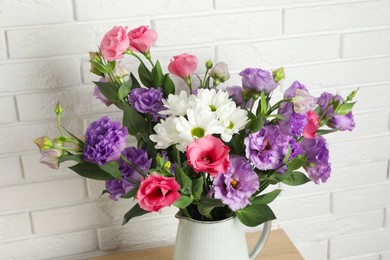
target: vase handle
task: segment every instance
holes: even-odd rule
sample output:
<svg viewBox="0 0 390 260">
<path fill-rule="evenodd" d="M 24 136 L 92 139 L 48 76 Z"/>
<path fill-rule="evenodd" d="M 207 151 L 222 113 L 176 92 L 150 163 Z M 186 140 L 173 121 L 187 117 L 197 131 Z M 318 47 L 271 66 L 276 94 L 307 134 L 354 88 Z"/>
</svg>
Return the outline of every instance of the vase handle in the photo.
<svg viewBox="0 0 390 260">
<path fill-rule="evenodd" d="M 249 260 L 255 260 L 256 256 L 260 253 L 261 250 L 264 246 L 269 236 L 271 230 L 272 222 L 270 221 L 264 222 L 263 229 L 260 236 L 255 245 L 251 251 L 249 255 Z"/>
</svg>

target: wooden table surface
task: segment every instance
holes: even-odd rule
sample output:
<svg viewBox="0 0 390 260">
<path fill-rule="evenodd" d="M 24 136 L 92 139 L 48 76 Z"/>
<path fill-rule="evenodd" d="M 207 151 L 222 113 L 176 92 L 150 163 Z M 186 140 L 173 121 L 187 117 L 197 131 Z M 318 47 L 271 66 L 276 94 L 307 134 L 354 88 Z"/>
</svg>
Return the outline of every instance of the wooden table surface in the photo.
<svg viewBox="0 0 390 260">
<path fill-rule="evenodd" d="M 298 251 L 286 234 L 282 229 L 272 230 L 268 240 L 265 246 L 261 252 L 255 260 L 303 260 L 303 258 Z M 89 258 L 89 260 L 126 260 L 130 259 L 139 260 L 173 260 L 173 245 L 169 246 L 136 251 L 127 252 Z M 248 248 L 252 248 L 257 239 L 259 234 L 256 232 L 254 233 L 247 233 Z"/>
</svg>

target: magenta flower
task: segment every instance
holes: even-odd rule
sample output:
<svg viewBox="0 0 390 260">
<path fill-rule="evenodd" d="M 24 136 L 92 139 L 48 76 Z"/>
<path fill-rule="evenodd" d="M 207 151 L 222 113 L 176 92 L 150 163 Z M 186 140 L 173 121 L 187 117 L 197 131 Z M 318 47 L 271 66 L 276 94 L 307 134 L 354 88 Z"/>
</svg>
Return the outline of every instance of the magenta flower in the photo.
<svg viewBox="0 0 390 260">
<path fill-rule="evenodd" d="M 219 199 L 231 209 L 231 210 L 236 211 L 243 208 L 249 204 L 250 204 L 248 198 L 252 195 L 258 190 L 259 186 L 259 179 L 257 175 L 248 161 L 244 157 L 238 156 L 232 156 L 230 159 L 230 165 L 227 172 L 224 174 L 220 174 L 214 179 L 212 188 L 210 194 Z"/>
</svg>

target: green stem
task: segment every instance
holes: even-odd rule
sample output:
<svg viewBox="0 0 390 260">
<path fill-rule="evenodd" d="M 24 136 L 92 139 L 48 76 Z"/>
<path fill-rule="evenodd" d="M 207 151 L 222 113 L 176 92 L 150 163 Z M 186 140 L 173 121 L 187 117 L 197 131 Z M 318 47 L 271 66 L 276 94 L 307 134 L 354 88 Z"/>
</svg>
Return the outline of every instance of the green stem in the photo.
<svg viewBox="0 0 390 260">
<path fill-rule="evenodd" d="M 133 52 L 128 53 L 127 51 L 127 53 L 133 56 L 139 60 L 140 62 L 141 63 L 147 68 L 145 64 L 141 58 Z M 153 63 L 149 60 L 152 64 L 153 66 Z"/>
<path fill-rule="evenodd" d="M 185 79 L 184 80 L 189 87 L 190 91 L 190 94 L 192 94 L 192 81 L 190 76 L 189 78 Z"/>
<path fill-rule="evenodd" d="M 62 130 L 61 123 L 60 115 L 58 113 L 57 118 L 57 127 L 62 137 L 67 138 L 65 139 L 69 139 L 70 138 L 66 136 Z"/>
<path fill-rule="evenodd" d="M 284 102 L 293 100 L 290 98 L 285 98 L 283 99 L 282 99 L 275 104 L 275 105 L 271 107 L 269 111 L 268 111 L 266 115 L 270 115 L 273 111 L 280 107 L 280 105 Z"/>
<path fill-rule="evenodd" d="M 181 165 L 180 152 L 177 148 L 175 144 L 173 147 L 175 154 L 176 159 L 176 163 L 181 167 Z"/>
<path fill-rule="evenodd" d="M 141 170 L 135 165 L 131 162 L 122 154 L 121 154 L 120 158 L 125 162 L 131 166 L 133 168 L 144 177 L 146 178 L 147 176 L 147 174 Z"/>
<path fill-rule="evenodd" d="M 208 73 L 210 69 L 207 68 L 207 69 L 204 76 L 203 80 L 203 84 L 204 86 L 202 87 L 206 87 L 205 82 L 206 84 L 206 78 Z"/>
<path fill-rule="evenodd" d="M 154 69 L 155 66 L 151 58 L 151 57 L 150 53 L 145 53 L 143 54 L 149 62 Z"/>
<path fill-rule="evenodd" d="M 192 218 L 188 212 L 186 208 L 183 208 L 179 210 L 187 217 L 190 218 Z"/>
</svg>

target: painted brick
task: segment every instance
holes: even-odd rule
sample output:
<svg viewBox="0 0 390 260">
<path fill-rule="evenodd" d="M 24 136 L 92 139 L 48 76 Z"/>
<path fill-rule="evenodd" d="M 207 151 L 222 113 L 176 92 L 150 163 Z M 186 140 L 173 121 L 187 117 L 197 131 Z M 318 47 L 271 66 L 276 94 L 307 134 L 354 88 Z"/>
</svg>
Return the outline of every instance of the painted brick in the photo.
<svg viewBox="0 0 390 260">
<path fill-rule="evenodd" d="M 377 1 L 375 2 L 366 2 L 354 3 L 336 4 L 314 7 L 293 8 L 284 10 L 284 33 L 296 33 L 313 32 L 333 30 L 340 30 L 361 27 L 379 26 L 390 25 L 390 19 L 388 19 L 388 14 L 390 10 L 390 3 L 387 1 Z"/>
<path fill-rule="evenodd" d="M 315 64 L 293 67 L 286 67 L 285 72 L 287 76 L 284 85 L 289 87 L 293 81 L 298 80 L 312 90 L 318 88 L 333 88 L 337 86 L 359 85 L 367 83 L 372 83 L 390 80 L 390 74 L 385 73 L 385 69 L 390 65 L 390 57 L 383 57 L 383 58 L 355 60 L 321 64 Z M 377 76 L 372 77 L 373 73 Z"/>
<path fill-rule="evenodd" d="M 332 195 L 332 211 L 337 214 L 342 214 L 354 212 L 360 212 L 372 209 L 382 208 L 390 204 L 390 184 L 385 183 L 381 184 L 374 185 L 367 187 L 363 187 L 335 192 Z"/>
<path fill-rule="evenodd" d="M 77 54 L 79 53 L 86 54 L 90 51 L 95 51 L 100 43 L 105 33 L 111 29 L 115 25 L 129 26 L 130 28 L 148 23 L 144 20 L 139 21 L 133 21 L 116 23 L 92 24 L 63 25 L 60 27 L 44 27 L 27 29 L 11 30 L 7 31 L 7 35 L 9 44 L 9 52 L 10 58 L 46 57 L 51 56 L 73 54 Z M 30 42 L 26 46 L 25 42 Z"/>
<path fill-rule="evenodd" d="M 387 207 L 385 210 L 385 217 L 386 217 L 385 221 L 385 225 L 386 227 L 390 227 L 390 207 Z"/>
<path fill-rule="evenodd" d="M 274 212 L 278 219 L 278 222 L 282 225 L 283 222 L 287 222 L 307 218 L 326 215 L 330 213 L 330 197 L 329 193 L 323 193 L 310 196 L 289 198 L 277 198 L 270 206 Z"/>
<path fill-rule="evenodd" d="M 326 239 L 342 235 L 363 232 L 382 228 L 383 220 L 383 210 L 377 210 L 375 211 L 367 211 L 363 213 L 354 215 L 330 216 L 318 218 L 307 219 L 291 223 L 281 224 L 281 226 L 286 232 L 294 243 L 309 241 L 313 242 L 326 240 Z M 303 223 L 305 228 L 301 228 Z"/>
<path fill-rule="evenodd" d="M 390 251 L 386 251 L 388 252 L 383 252 L 382 251 L 381 256 L 380 260 L 390 260 Z"/>
<path fill-rule="evenodd" d="M 23 237 L 27 236 L 31 234 L 31 230 L 29 216 L 25 213 L 20 214 L 10 215 L 4 216 L 0 216 L 0 241 L 10 239 L 14 239 L 19 237 Z M 1 244 L 0 247 L 1 249 Z"/>
<path fill-rule="evenodd" d="M 388 133 L 389 125 L 389 112 L 386 110 L 377 110 L 379 111 L 374 111 L 359 113 L 354 113 L 354 120 L 356 125 L 352 132 L 348 131 L 342 131 L 326 136 L 329 143 L 333 142 L 340 139 L 349 139 L 361 137 L 366 137 L 384 134 Z M 355 98 L 359 103 L 361 102 L 359 97 Z M 371 126 L 375 125 L 375 127 Z"/>
<path fill-rule="evenodd" d="M 382 230 L 377 230 L 360 234 L 348 235 L 331 239 L 330 240 L 330 256 L 332 259 L 337 258 L 343 258 L 351 256 L 355 256 L 383 251 L 388 249 L 390 238 L 390 229 L 380 229 Z"/>
<path fill-rule="evenodd" d="M 256 42 L 245 42 L 237 44 L 233 44 L 217 46 L 218 60 L 226 62 L 231 70 L 241 70 L 248 67 L 274 67 L 291 64 L 301 63 L 305 62 L 322 61 L 338 58 L 339 52 L 339 39 L 338 35 L 323 35 L 319 36 L 314 36 L 298 38 L 287 38 L 275 40 Z"/>
<path fill-rule="evenodd" d="M 8 96 L 10 97 L 0 97 L 0 124 L 3 124 L 15 122 L 17 119 L 15 108 L 14 100 L 12 96 Z"/>
<path fill-rule="evenodd" d="M 373 184 L 377 184 L 385 182 L 387 178 L 387 167 L 388 165 L 387 160 L 381 160 L 383 161 L 364 163 L 366 164 L 354 164 L 349 166 L 343 167 L 333 167 L 331 175 L 327 182 L 322 184 L 318 185 L 313 182 L 306 183 L 305 185 L 297 186 L 288 186 L 283 184 L 282 187 L 283 192 L 281 194 L 282 197 L 287 197 L 306 194 L 317 193 L 327 191 L 331 191 L 341 189 L 345 189 L 353 187 Z"/>
<path fill-rule="evenodd" d="M 369 110 L 373 110 L 390 107 L 390 91 L 388 91 L 390 87 L 390 83 L 385 83 L 381 84 L 377 84 L 366 86 L 361 86 L 355 99 L 360 101 L 356 103 L 353 109 L 355 111 Z M 349 93 L 356 88 L 339 88 L 338 91 L 340 95 L 345 96 Z"/>
<path fill-rule="evenodd" d="M 10 126 L 0 128 L 0 136 L 6 137 L 8 138 L 0 138 L 0 154 L 8 154 L 12 152 L 23 152 L 27 150 L 31 151 L 35 151 L 38 153 L 37 147 L 33 142 L 34 139 L 45 135 L 51 137 L 55 137 L 59 135 L 55 121 L 54 119 L 48 123 L 32 124 L 21 124 Z M 82 127 L 80 119 L 76 118 L 69 120 L 65 118 L 62 123 L 69 130 L 73 133 L 79 136 L 84 134 L 81 130 Z"/>
<path fill-rule="evenodd" d="M 159 19 L 154 21 L 156 31 L 165 33 L 159 35 L 158 46 L 204 43 L 213 43 L 217 41 L 258 38 L 269 36 L 278 35 L 280 26 L 280 11 L 265 11 L 263 12 L 256 12 L 225 14 L 217 14 L 210 16 L 191 17 L 170 19 Z"/>
<path fill-rule="evenodd" d="M 377 55 L 390 54 L 390 30 L 389 29 L 385 30 L 374 30 L 361 32 L 349 33 L 342 35 L 342 56 L 348 58 L 353 57 L 357 57 Z"/>
<path fill-rule="evenodd" d="M 128 247 L 128 249 L 139 249 L 156 246 L 162 246 L 173 243 L 176 233 L 177 223 L 177 219 L 171 216 L 160 216 L 148 218 L 143 217 L 132 220 L 125 226 L 115 226 L 98 229 L 99 244 L 99 248 L 103 250 L 111 249 L 121 247 Z M 141 233 L 143 237 L 142 241 L 138 238 Z"/>
<path fill-rule="evenodd" d="M 341 164 L 365 162 L 376 160 L 386 159 L 390 157 L 390 150 L 386 148 L 390 146 L 390 136 L 386 136 L 372 137 L 365 139 L 353 140 L 334 143 L 329 144 L 330 156 L 330 161 L 334 164 Z"/>
<path fill-rule="evenodd" d="M 105 191 L 105 183 L 99 180 L 87 179 L 87 183 L 88 197 L 91 199 L 98 199 L 102 197 L 102 193 L 104 189 Z"/>
<path fill-rule="evenodd" d="M 21 121 L 26 121 L 42 119 L 55 118 L 55 113 L 52 113 L 56 103 L 60 102 L 65 112 L 62 117 L 65 118 L 76 118 L 85 115 L 91 115 L 99 113 L 108 113 L 118 111 L 118 109 L 114 106 L 107 107 L 100 101 L 93 96 L 93 89 L 89 86 L 82 89 L 83 90 L 66 91 L 34 94 L 17 96 L 17 100 L 19 111 Z"/>
<path fill-rule="evenodd" d="M 263 7 L 268 8 L 266 7 L 281 6 L 289 6 L 307 4 L 311 4 L 331 2 L 334 0 L 215 0 L 215 5 L 217 9 L 234 8 L 244 8 Z M 348 1 L 349 0 L 344 0 L 343 2 Z"/>
<path fill-rule="evenodd" d="M 7 59 L 7 51 L 6 47 L 5 32 L 0 30 L 0 61 Z"/>
<path fill-rule="evenodd" d="M 31 214 L 35 234 L 55 233 L 59 233 L 74 230 L 93 227 L 94 226 L 104 224 L 121 223 L 124 215 L 131 207 L 131 206 L 128 200 L 115 201 L 111 200 L 109 201 L 104 201 L 96 203 L 88 203 L 74 206 L 38 211 L 33 211 Z"/>
<path fill-rule="evenodd" d="M 328 247 L 328 243 L 327 240 L 323 240 L 325 241 L 315 242 L 306 242 L 296 243 L 294 244 L 303 257 L 307 260 L 327 260 Z"/>
<path fill-rule="evenodd" d="M 32 237 L 31 239 L 1 244 L 0 257 L 2 259 L 23 259 L 27 260 L 44 259 L 52 259 L 57 257 L 82 253 L 91 251 L 97 249 L 97 241 L 96 232 L 93 230 L 87 230 L 71 233 L 61 234 L 50 236 L 42 236 Z"/>
<path fill-rule="evenodd" d="M 35 62 L 12 63 L 6 64 L 1 64 L 0 69 L 0 82 L 3 82 L 0 86 L 0 92 L 10 92 L 43 89 L 48 89 L 72 86 L 80 84 L 80 62 L 75 59 L 64 59 L 60 60 L 55 60 Z"/>
<path fill-rule="evenodd" d="M 72 5 L 71 1 L 67 0 L 61 0 L 53 2 L 49 0 L 31 1 L 19 1 L 5 0 L 0 2 L 0 10 L 2 10 L 0 18 L 0 27 L 6 27 L 30 25 L 43 24 L 48 24 L 65 22 L 69 22 L 73 20 L 73 12 Z"/>
<path fill-rule="evenodd" d="M 56 181 L 52 181 L 37 183 L 20 185 L 7 187 L 3 187 L 0 191 L 0 211 L 7 211 L 38 207 L 59 205 L 61 203 L 83 200 L 85 195 L 84 181 L 80 178 L 75 178 L 71 179 L 68 179 Z"/>
<path fill-rule="evenodd" d="M 359 256 L 343 258 L 339 258 L 339 259 L 348 260 L 383 260 L 381 259 L 380 258 L 380 257 L 378 253 L 373 253 L 375 254 L 367 254 Z"/>
<path fill-rule="evenodd" d="M 67 165 L 71 165 L 67 162 L 61 163 L 60 169 L 56 170 L 55 171 L 46 165 L 39 162 L 41 156 L 38 150 L 35 154 L 21 155 L 24 175 L 25 179 L 35 180 L 43 178 L 60 178 L 72 176 L 76 176 L 74 172 L 66 168 Z"/>
<path fill-rule="evenodd" d="M 9 157 L 5 158 L 1 158 L 0 161 L 0 167 L 1 171 L 0 178 L 0 184 L 4 184 L 8 183 L 15 182 L 22 179 L 23 173 L 22 175 L 22 170 L 20 162 L 19 157 Z"/>
<path fill-rule="evenodd" d="M 142 2 L 121 0 L 117 1 L 83 0 L 75 0 L 76 16 L 78 20 L 95 20 L 110 19 L 127 18 L 137 16 L 141 16 L 162 14 L 183 13 L 183 9 L 186 12 L 208 10 L 213 8 L 213 0 L 202 0 L 196 1 L 184 0 L 155 0 Z"/>
</svg>

